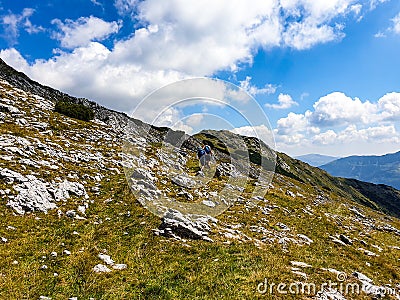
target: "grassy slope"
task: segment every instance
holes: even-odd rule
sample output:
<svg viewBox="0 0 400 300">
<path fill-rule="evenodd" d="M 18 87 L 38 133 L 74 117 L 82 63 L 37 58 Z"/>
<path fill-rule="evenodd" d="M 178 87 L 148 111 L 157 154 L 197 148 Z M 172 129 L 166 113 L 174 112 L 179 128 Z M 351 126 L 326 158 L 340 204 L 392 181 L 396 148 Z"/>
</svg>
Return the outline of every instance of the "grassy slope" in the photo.
<svg viewBox="0 0 400 300">
<path fill-rule="evenodd" d="M 347 209 L 351 206 L 361 207 L 366 215 L 376 219 L 378 223 L 389 223 L 400 229 L 400 222 L 355 203 L 350 198 L 338 196 L 332 182 L 325 182 L 325 177 L 316 175 L 314 179 L 320 178 L 319 182 L 305 183 L 279 174 L 274 180 L 274 187 L 265 197 L 268 203 L 259 203 L 258 206 L 273 205 L 280 206 L 265 216 L 256 205 L 252 208 L 239 202 L 219 217 L 219 224 L 210 236 L 215 242 L 169 240 L 154 235 L 152 231 L 161 221 L 142 207 L 133 197 L 129 190 L 123 173 L 108 172 L 101 182 L 101 191 L 98 196 L 87 189 L 90 197 L 94 202 L 88 207 L 86 220 L 72 220 L 53 211 L 48 214 L 35 213 L 24 216 L 15 216 L 11 210 L 5 207 L 6 197 L 2 199 L 0 213 L 0 236 L 8 238 L 7 243 L 0 243 L 0 299 L 37 299 L 41 295 L 63 300 L 76 295 L 79 299 L 186 299 L 299 299 L 299 296 L 259 295 L 256 291 L 257 285 L 266 278 L 277 283 L 283 282 L 306 281 L 291 272 L 290 260 L 304 261 L 314 267 L 304 270 L 308 275 L 307 282 L 322 283 L 329 279 L 334 280 L 336 276 L 320 268 L 333 268 L 350 274 L 354 271 L 360 271 L 373 279 L 376 284 L 399 283 L 400 276 L 396 267 L 400 258 L 400 251 L 387 247 L 393 245 L 400 246 L 400 238 L 392 234 L 368 229 L 354 219 L 354 214 Z M 73 148 L 81 149 L 83 140 L 73 141 L 74 131 L 97 130 L 97 125 L 80 121 L 70 122 L 68 118 L 51 113 L 49 119 L 43 116 L 43 121 L 49 121 L 55 136 L 44 136 L 11 123 L 1 124 L 0 132 L 21 136 L 34 136 L 46 143 L 46 139 L 58 143 L 68 140 Z M 241 231 L 251 238 L 260 239 L 261 235 L 249 230 L 252 225 L 262 226 L 279 235 L 278 221 L 290 226 L 292 234 L 302 233 L 314 240 L 314 244 L 301 246 L 290 244 L 286 247 L 276 243 L 259 243 L 253 239 L 247 242 L 228 239 L 218 232 L 229 225 L 242 224 Z M 361 243 L 356 241 L 354 246 L 339 246 L 330 241 L 328 235 L 343 233 L 354 239 L 365 240 L 368 245 L 363 247 L 375 252 L 374 243 L 384 248 L 379 257 L 369 257 L 357 250 Z M 93 266 L 101 262 L 96 255 L 105 250 L 118 263 L 127 263 L 128 269 L 105 274 L 95 274 L 92 270 Z M 38 177 L 51 179 L 72 170 L 81 174 L 94 174 L 98 171 L 87 165 L 66 164 L 64 169 L 58 172 L 40 169 Z M 30 168 L 23 172 L 18 164 L 2 160 L 0 164 L 24 173 L 30 173 Z M 63 211 L 76 207 L 81 200 L 73 198 L 61 207 Z M 317 189 L 323 190 L 327 203 L 315 204 L 316 196 L 321 192 Z M 105 155 L 111 151 L 104 141 L 95 147 Z M 284 193 L 288 189 L 306 196 L 293 198 Z M 308 206 L 313 210 L 312 216 L 303 211 Z M 0 190 L 8 187 L 4 182 L 0 181 Z M 61 254 L 66 249 L 72 252 L 70 256 Z M 53 257 L 49 254 L 55 250 L 59 256 Z M 363 295 L 352 299 L 369 299 Z M 49 267 L 45 270 L 39 269 L 44 264 Z M 116 154 L 120 149 L 120 145 L 115 145 Z M 6 226 L 13 226 L 17 230 L 9 230 Z M 88 179 L 88 186 L 95 184 Z M 300 171 L 293 174 L 300 177 Z"/>
</svg>

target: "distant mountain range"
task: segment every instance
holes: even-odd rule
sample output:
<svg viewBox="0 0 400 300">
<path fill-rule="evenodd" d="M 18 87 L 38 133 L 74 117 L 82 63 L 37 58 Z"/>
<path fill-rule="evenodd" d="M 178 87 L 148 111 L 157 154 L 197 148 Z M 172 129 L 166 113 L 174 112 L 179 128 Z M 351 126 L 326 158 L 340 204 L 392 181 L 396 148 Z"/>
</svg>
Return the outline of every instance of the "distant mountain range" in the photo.
<svg viewBox="0 0 400 300">
<path fill-rule="evenodd" d="M 333 161 L 338 159 L 340 157 L 335 157 L 331 156 L 316 154 L 306 154 L 308 155 L 303 155 L 295 157 L 295 158 L 304 162 L 312 166 L 317 167 L 327 164 Z"/>
<path fill-rule="evenodd" d="M 354 178 L 363 181 L 379 184 L 384 184 L 389 185 L 397 189 L 400 189 L 400 150 L 399 152 L 380 156 L 352 156 L 335 160 L 319 167 L 336 177 Z"/>
</svg>

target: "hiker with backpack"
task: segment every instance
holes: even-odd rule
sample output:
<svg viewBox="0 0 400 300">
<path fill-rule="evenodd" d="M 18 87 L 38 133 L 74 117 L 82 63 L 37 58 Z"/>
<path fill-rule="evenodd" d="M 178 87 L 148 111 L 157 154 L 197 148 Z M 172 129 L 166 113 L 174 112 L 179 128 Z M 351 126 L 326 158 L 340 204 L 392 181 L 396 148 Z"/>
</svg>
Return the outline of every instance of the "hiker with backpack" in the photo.
<svg viewBox="0 0 400 300">
<path fill-rule="evenodd" d="M 212 153 L 211 146 L 207 144 L 204 144 L 204 148 L 203 148 L 205 152 L 205 163 L 208 168 L 210 163 L 211 163 L 212 157 Z"/>
<path fill-rule="evenodd" d="M 202 147 L 198 147 L 197 151 L 197 155 L 201 165 L 201 171 L 203 168 L 206 164 L 206 152 Z"/>
</svg>

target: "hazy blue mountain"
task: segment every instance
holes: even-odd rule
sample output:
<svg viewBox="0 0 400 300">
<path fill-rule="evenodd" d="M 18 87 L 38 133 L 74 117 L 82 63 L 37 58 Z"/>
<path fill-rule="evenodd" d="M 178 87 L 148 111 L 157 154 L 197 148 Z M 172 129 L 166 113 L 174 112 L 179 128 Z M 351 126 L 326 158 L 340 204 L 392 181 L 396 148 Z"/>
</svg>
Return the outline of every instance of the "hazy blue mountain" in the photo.
<svg viewBox="0 0 400 300">
<path fill-rule="evenodd" d="M 315 154 L 306 154 L 308 155 L 303 155 L 295 157 L 295 158 L 304 162 L 312 166 L 319 167 L 319 166 L 327 164 L 339 158 L 337 157 L 329 156 L 325 155 Z"/>
<path fill-rule="evenodd" d="M 352 156 L 336 160 L 321 166 L 320 167 L 329 173 L 334 176 L 349 178 L 353 178 L 364 181 L 380 184 L 384 184 L 392 186 L 400 190 L 400 151 L 396 153 L 379 156 Z"/>
</svg>

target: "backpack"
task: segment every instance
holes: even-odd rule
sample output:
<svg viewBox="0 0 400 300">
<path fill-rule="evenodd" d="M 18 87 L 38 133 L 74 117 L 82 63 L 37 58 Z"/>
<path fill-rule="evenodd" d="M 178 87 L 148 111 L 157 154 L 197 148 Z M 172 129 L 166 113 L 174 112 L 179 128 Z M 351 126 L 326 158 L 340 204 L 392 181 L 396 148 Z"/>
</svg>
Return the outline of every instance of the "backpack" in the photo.
<svg viewBox="0 0 400 300">
<path fill-rule="evenodd" d="M 206 153 L 203 149 L 199 149 L 197 152 L 198 158 L 201 158 L 202 156 L 206 154 Z"/>
<path fill-rule="evenodd" d="M 210 154 L 211 153 L 211 149 L 209 145 L 206 145 L 204 149 L 206 153 L 206 154 Z"/>
</svg>

